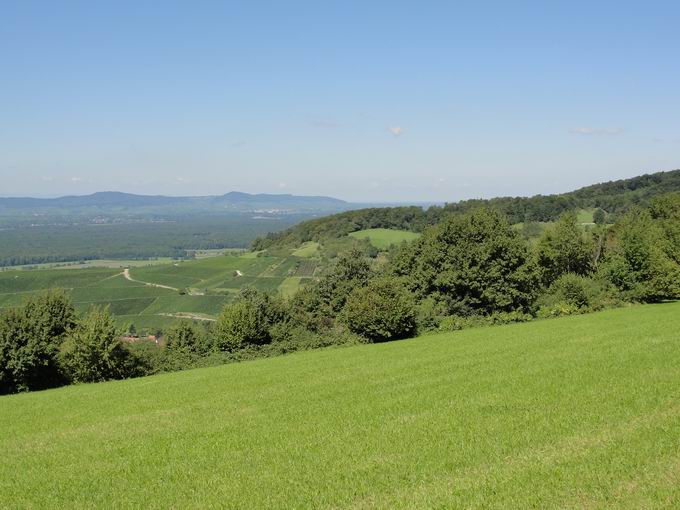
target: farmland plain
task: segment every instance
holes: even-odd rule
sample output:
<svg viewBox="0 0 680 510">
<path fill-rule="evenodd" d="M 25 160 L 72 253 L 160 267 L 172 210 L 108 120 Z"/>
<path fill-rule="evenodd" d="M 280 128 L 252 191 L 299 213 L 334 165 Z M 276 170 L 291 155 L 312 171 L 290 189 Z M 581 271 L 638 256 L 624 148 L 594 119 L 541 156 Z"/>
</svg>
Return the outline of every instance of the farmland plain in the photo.
<svg viewBox="0 0 680 510">
<path fill-rule="evenodd" d="M 680 340 L 680 303 L 632 307 L 579 316 L 427 336 L 405 341 L 302 353 L 268 359 L 131 380 L 78 386 L 0 398 L 0 493 L 5 507 L 55 508 L 128 507 L 317 508 L 677 508 L 680 503 L 680 406 Z"/>
<path fill-rule="evenodd" d="M 272 253 L 237 250 L 206 250 L 197 252 L 194 260 L 153 259 L 148 261 L 132 260 L 95 260 L 83 262 L 63 262 L 52 266 L 48 264 L 14 269 L 6 268 L 0 271 L 0 309 L 19 306 L 34 293 L 59 288 L 70 294 L 77 309 L 82 312 L 93 306 L 108 306 L 120 326 L 134 325 L 137 330 L 151 332 L 168 327 L 182 318 L 190 317 L 199 320 L 214 320 L 223 308 L 245 286 L 289 297 L 312 278 L 317 277 L 328 262 L 322 244 L 310 241 L 288 250 Z M 368 239 L 376 247 L 384 251 L 396 243 L 415 239 L 420 235 L 411 232 L 386 229 L 370 229 L 353 233 L 340 241 L 351 247 L 355 239 Z"/>
<path fill-rule="evenodd" d="M 120 325 L 133 324 L 138 329 L 152 330 L 165 328 L 184 316 L 207 320 L 214 319 L 243 286 L 289 295 L 314 275 L 318 264 L 316 259 L 296 256 L 280 257 L 258 256 L 254 253 L 229 252 L 225 255 L 212 256 L 189 261 L 171 261 L 160 264 L 156 260 L 144 265 L 139 263 L 116 267 L 110 260 L 106 262 L 107 267 L 88 267 L 70 266 L 56 269 L 14 270 L 0 272 L 0 309 L 21 305 L 31 294 L 57 288 L 64 289 L 72 298 L 77 309 L 82 312 L 93 306 L 108 306 Z"/>
</svg>

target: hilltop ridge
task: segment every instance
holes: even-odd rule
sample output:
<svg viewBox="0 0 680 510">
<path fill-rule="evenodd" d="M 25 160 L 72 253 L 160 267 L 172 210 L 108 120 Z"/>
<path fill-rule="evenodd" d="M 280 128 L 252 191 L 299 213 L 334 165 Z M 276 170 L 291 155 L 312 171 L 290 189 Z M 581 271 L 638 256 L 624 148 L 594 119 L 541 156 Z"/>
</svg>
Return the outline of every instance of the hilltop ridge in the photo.
<svg viewBox="0 0 680 510">
<path fill-rule="evenodd" d="M 181 196 L 143 195 L 114 191 L 103 191 L 85 195 L 71 195 L 55 198 L 9 197 L 0 198 L 0 210 L 52 210 L 62 208 L 141 208 L 171 206 L 178 206 L 209 210 L 215 207 L 248 210 L 260 207 L 299 210 L 311 209 L 318 210 L 338 210 L 345 209 L 350 206 L 346 201 L 332 197 L 283 194 L 255 194 L 233 191 L 220 195 L 198 196 Z"/>
<path fill-rule="evenodd" d="M 410 206 L 371 208 L 340 212 L 336 214 L 303 222 L 280 232 L 270 234 L 255 241 L 254 249 L 266 249 L 272 247 L 298 245 L 305 242 L 342 237 L 364 229 L 387 228 L 421 232 L 425 227 L 439 222 L 444 215 L 467 211 L 484 206 L 498 210 L 506 215 L 512 224 L 527 222 L 549 222 L 557 220 L 564 212 L 571 210 L 601 208 L 612 221 L 635 205 L 645 206 L 654 197 L 668 193 L 680 192 L 680 169 L 589 185 L 570 192 L 548 195 L 536 195 L 529 197 L 500 197 L 488 199 L 470 199 L 427 208 Z"/>
</svg>

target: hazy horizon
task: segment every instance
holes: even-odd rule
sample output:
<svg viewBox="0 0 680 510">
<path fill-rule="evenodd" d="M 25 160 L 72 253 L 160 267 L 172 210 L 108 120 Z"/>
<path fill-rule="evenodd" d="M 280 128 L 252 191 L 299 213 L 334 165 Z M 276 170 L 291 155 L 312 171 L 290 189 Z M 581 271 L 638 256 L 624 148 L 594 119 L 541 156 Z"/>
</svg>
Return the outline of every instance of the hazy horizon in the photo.
<svg viewBox="0 0 680 510">
<path fill-rule="evenodd" d="M 77 1 L 47 3 L 27 0 L 4 2 L 0 24 L 0 55 L 6 71 L 0 84 L 0 196 L 57 197 L 109 190 L 148 195 L 218 195 L 231 191 L 331 196 L 352 202 L 450 202 L 463 199 L 560 193 L 595 183 L 680 168 L 680 67 L 677 63 L 677 26 L 680 4 L 666 1 L 627 6 L 619 2 L 573 2 L 557 5 L 535 2 L 453 5 L 446 3 L 344 2 L 331 5 L 309 2 L 249 4 L 206 2 L 197 7 L 179 2 L 165 2 L 162 9 L 127 1 L 106 4 Z"/>
<path fill-rule="evenodd" d="M 232 192 L 249 194 L 253 195 L 262 194 L 304 196 L 308 197 L 317 196 L 338 199 L 349 203 L 384 204 L 402 203 L 407 204 L 439 204 L 448 203 L 471 199 L 486 199 L 504 196 L 525 197 L 540 195 L 560 194 L 574 191 L 580 188 L 596 184 L 600 184 L 607 181 L 599 181 L 595 182 L 588 182 L 573 188 L 544 193 L 540 192 L 530 194 L 502 195 L 487 194 L 483 195 L 463 195 L 459 198 L 447 200 L 422 200 L 415 198 L 411 200 L 407 199 L 399 200 L 350 200 L 341 196 L 310 193 L 293 193 L 283 190 L 269 192 L 255 191 L 248 191 L 233 189 L 222 191 L 214 191 L 203 194 L 159 193 L 141 193 L 120 189 L 103 189 L 80 193 L 52 194 L 35 194 L 31 195 L 13 194 L 1 194 L 0 198 L 26 198 L 49 199 L 62 198 L 68 196 L 85 196 L 100 193 L 116 192 L 120 193 L 147 196 L 194 197 L 221 196 Z M 624 177 L 615 177 L 608 180 L 616 180 L 636 177 L 645 173 L 656 173 L 654 172 L 643 172 Z M 679 169 L 669 169 L 667 170 L 659 170 L 659 172 L 673 171 Z"/>
</svg>

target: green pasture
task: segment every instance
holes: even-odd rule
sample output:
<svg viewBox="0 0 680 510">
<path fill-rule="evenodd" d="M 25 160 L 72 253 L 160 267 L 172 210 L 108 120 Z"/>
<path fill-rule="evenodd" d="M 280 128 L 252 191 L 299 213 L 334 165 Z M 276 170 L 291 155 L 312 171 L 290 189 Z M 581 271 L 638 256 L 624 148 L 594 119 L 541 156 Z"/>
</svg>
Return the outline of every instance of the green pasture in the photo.
<svg viewBox="0 0 680 510">
<path fill-rule="evenodd" d="M 5 508 L 523 508 L 678 508 L 680 504 L 680 342 L 680 302 L 627 308 L 580 316 L 427 336 L 405 341 L 301 353 L 243 363 L 109 383 L 76 386 L 0 398 L 0 494 Z"/>
<path fill-rule="evenodd" d="M 303 278 L 297 277 L 288 277 L 279 285 L 278 289 L 281 294 L 286 297 L 290 297 L 294 295 L 300 287 L 303 280 Z"/>
<path fill-rule="evenodd" d="M 292 252 L 292 255 L 297 257 L 308 258 L 314 257 L 319 255 L 320 251 L 320 245 L 318 242 L 310 241 L 304 243 L 297 249 Z"/>
<path fill-rule="evenodd" d="M 22 271 L 8 271 L 0 273 L 0 293 L 12 293 L 39 290 L 49 288 L 70 288 L 91 286 L 100 283 L 105 279 L 113 276 L 121 271 L 113 269 L 85 269 L 83 270 L 44 270 Z"/>
<path fill-rule="evenodd" d="M 593 217 L 594 209 L 581 209 L 577 211 L 577 221 L 582 224 L 592 224 L 594 221 Z"/>
<path fill-rule="evenodd" d="M 302 257 L 276 257 L 264 256 L 254 257 L 249 254 L 241 256 L 222 256 L 201 260 L 182 262 L 160 266 L 144 268 L 131 268 L 130 275 L 136 280 L 178 288 L 190 288 L 206 293 L 213 291 L 219 292 L 228 289 L 236 290 L 246 286 L 269 291 L 276 291 L 287 278 L 294 276 L 305 276 L 313 274 L 316 262 Z"/>
<path fill-rule="evenodd" d="M 54 269 L 77 269 L 98 267 L 103 268 L 113 268 L 140 267 L 170 263 L 174 260 L 169 257 L 159 257 L 144 260 L 136 259 L 98 259 L 68 262 L 61 262 L 8 266 L 4 266 L 0 271 L 9 271 L 18 269 L 27 270 Z M 213 255 L 201 255 L 204 256 L 215 256 Z"/>
<path fill-rule="evenodd" d="M 221 295 L 206 295 L 202 296 L 182 295 L 175 294 L 156 298 L 143 312 L 144 315 L 170 314 L 177 313 L 193 313 L 204 314 L 208 316 L 214 316 L 219 315 L 230 297 Z"/>
<path fill-rule="evenodd" d="M 420 234 L 408 231 L 392 229 L 377 228 L 379 229 L 367 229 L 351 233 L 349 236 L 358 239 L 368 239 L 373 246 L 379 249 L 386 249 L 395 244 L 398 244 L 404 241 L 411 241 L 417 239 L 420 235 Z"/>
</svg>

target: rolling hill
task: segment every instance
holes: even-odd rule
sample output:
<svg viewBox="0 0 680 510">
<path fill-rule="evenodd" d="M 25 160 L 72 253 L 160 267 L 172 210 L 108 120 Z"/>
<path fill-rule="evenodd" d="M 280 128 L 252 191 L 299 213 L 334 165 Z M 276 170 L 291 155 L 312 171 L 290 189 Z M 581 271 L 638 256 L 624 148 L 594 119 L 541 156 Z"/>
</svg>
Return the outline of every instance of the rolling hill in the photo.
<svg viewBox="0 0 680 510">
<path fill-rule="evenodd" d="M 291 212 L 341 210 L 351 207 L 347 202 L 335 198 L 319 196 L 297 196 L 289 194 L 251 194 L 239 192 L 230 192 L 220 196 L 151 196 L 117 192 L 98 192 L 93 194 L 82 196 L 69 196 L 45 199 L 37 198 L 0 198 L 0 212 L 8 213 L 14 211 L 30 210 L 31 212 L 82 209 L 95 209 L 101 211 L 112 211 L 142 209 L 155 209 L 159 212 L 166 210 L 174 213 L 178 209 L 202 213 L 218 210 L 229 210 L 243 212 L 250 212 L 260 209 L 272 209 Z"/>
<path fill-rule="evenodd" d="M 441 221 L 442 217 L 451 213 L 465 212 L 483 206 L 494 208 L 504 213 L 513 224 L 528 222 L 553 222 L 565 211 L 575 210 L 580 213 L 585 212 L 592 218 L 592 209 L 602 208 L 612 220 L 635 205 L 647 205 L 652 198 L 668 193 L 680 192 L 680 170 L 674 170 L 592 185 L 567 193 L 551 195 L 537 195 L 530 197 L 501 197 L 489 199 L 473 199 L 447 204 L 442 207 L 434 206 L 427 209 L 419 207 L 368 208 L 337 213 L 326 217 L 308 220 L 276 233 L 257 239 L 254 245 L 260 249 L 285 246 L 294 246 L 304 242 L 319 241 L 341 237 L 366 229 L 387 229 L 420 232 L 428 226 Z"/>
<path fill-rule="evenodd" d="M 0 398 L 0 492 L 3 506 L 10 508 L 175 507 L 276 508 L 677 508 L 680 504 L 680 408 L 676 399 L 680 391 L 680 303 L 674 303 L 613 310 L 589 315 L 427 336 L 405 341 L 303 353 L 250 362 L 123 381 L 77 386 Z"/>
</svg>

